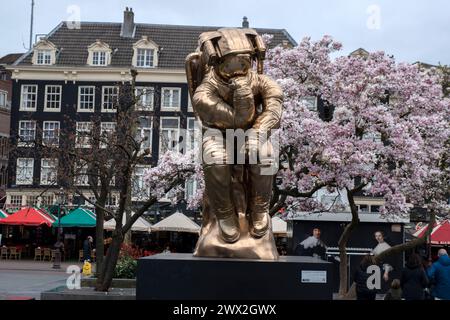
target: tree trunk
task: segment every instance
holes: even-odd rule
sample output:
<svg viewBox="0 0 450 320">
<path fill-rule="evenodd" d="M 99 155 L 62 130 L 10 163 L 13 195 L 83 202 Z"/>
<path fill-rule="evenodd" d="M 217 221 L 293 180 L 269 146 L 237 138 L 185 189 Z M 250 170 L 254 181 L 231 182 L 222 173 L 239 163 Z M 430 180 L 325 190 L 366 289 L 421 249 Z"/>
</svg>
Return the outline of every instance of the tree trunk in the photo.
<svg viewBox="0 0 450 320">
<path fill-rule="evenodd" d="M 104 257 L 104 225 L 103 227 L 104 221 L 104 210 L 100 209 L 97 209 L 96 212 L 96 274 L 97 278 L 100 278 L 100 274 L 102 269 L 102 265 Z"/>
<path fill-rule="evenodd" d="M 122 234 L 115 231 L 112 238 L 112 242 L 110 245 L 103 265 L 101 275 L 102 273 L 101 282 L 98 278 L 96 290 L 98 291 L 107 292 L 111 285 L 113 278 L 115 269 L 119 256 L 121 248 L 124 238 Z"/>
<path fill-rule="evenodd" d="M 340 281 L 338 294 L 340 298 L 344 297 L 347 293 L 348 289 L 347 285 L 348 281 L 348 265 L 346 247 L 352 233 L 359 223 L 358 209 L 355 204 L 354 199 L 353 193 L 351 190 L 347 190 L 347 196 L 350 206 L 352 216 L 352 220 L 345 228 L 338 242 L 340 262 L 339 265 L 339 281 Z"/>
<path fill-rule="evenodd" d="M 125 211 L 126 222 L 128 222 L 131 218 L 132 214 L 131 209 L 131 188 L 128 188 L 126 204 Z M 131 245 L 132 243 L 131 232 L 131 228 L 126 232 L 125 236 L 124 241 L 127 245 Z"/>
</svg>

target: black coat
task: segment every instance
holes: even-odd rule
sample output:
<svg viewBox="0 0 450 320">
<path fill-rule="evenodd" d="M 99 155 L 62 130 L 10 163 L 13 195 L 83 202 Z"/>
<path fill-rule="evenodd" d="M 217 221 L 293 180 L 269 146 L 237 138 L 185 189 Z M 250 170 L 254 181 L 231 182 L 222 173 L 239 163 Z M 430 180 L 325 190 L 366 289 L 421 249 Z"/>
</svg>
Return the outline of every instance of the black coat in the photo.
<svg viewBox="0 0 450 320">
<path fill-rule="evenodd" d="M 360 267 L 358 267 L 355 271 L 354 275 L 354 279 L 353 279 L 356 285 L 357 300 L 375 300 L 377 291 L 376 289 L 369 289 L 367 285 L 367 281 L 371 275 L 371 274 L 367 273 L 367 271 Z"/>
<path fill-rule="evenodd" d="M 403 294 L 404 300 L 424 300 L 425 296 L 424 295 L 424 290 L 428 284 L 428 279 L 424 270 L 420 266 L 416 267 L 407 266 L 407 267 L 403 269 L 401 277 L 401 283 Z"/>
<path fill-rule="evenodd" d="M 90 241 L 86 239 L 83 244 L 83 256 L 84 260 L 89 260 L 91 259 L 91 255 L 92 245 Z"/>
</svg>

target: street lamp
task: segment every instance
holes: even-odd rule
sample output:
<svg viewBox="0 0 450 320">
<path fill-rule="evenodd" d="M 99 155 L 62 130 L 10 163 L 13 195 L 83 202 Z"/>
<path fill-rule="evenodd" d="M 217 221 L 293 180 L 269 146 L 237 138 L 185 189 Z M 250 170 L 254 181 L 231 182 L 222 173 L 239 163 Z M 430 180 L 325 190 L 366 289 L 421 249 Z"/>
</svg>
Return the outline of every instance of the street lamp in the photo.
<svg viewBox="0 0 450 320">
<path fill-rule="evenodd" d="M 57 241 L 58 247 L 56 247 L 54 251 L 54 255 L 53 268 L 56 269 L 60 269 L 61 259 L 61 237 L 62 231 L 60 222 L 61 216 L 61 205 L 64 204 L 65 200 L 65 193 L 63 188 L 61 187 L 59 191 L 60 192 L 55 192 L 56 198 L 57 196 L 58 210 L 58 222 Z"/>
</svg>

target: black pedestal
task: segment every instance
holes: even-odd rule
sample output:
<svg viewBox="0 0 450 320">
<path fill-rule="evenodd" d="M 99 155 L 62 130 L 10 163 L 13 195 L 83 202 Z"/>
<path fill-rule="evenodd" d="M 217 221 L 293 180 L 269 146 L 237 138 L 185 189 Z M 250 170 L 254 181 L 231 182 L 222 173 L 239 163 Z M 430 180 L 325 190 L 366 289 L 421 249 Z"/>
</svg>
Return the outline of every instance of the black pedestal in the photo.
<svg viewBox="0 0 450 320">
<path fill-rule="evenodd" d="M 136 299 L 141 300 L 303 300 L 332 300 L 332 264 L 312 257 L 283 256 L 277 261 L 271 261 L 236 259 L 223 259 L 194 257 L 190 254 L 162 254 L 139 259 L 137 271 L 136 290 Z"/>
</svg>

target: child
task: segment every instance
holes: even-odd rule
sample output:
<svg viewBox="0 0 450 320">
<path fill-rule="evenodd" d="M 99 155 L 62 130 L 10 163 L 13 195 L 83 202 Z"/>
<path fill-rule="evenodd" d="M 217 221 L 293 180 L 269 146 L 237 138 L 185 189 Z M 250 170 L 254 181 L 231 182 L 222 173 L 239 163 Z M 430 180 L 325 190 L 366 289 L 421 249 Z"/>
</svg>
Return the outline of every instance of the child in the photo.
<svg viewBox="0 0 450 320">
<path fill-rule="evenodd" d="M 394 279 L 391 284 L 391 287 L 385 296 L 384 300 L 402 300 L 402 295 L 401 284 L 399 279 Z"/>
</svg>

